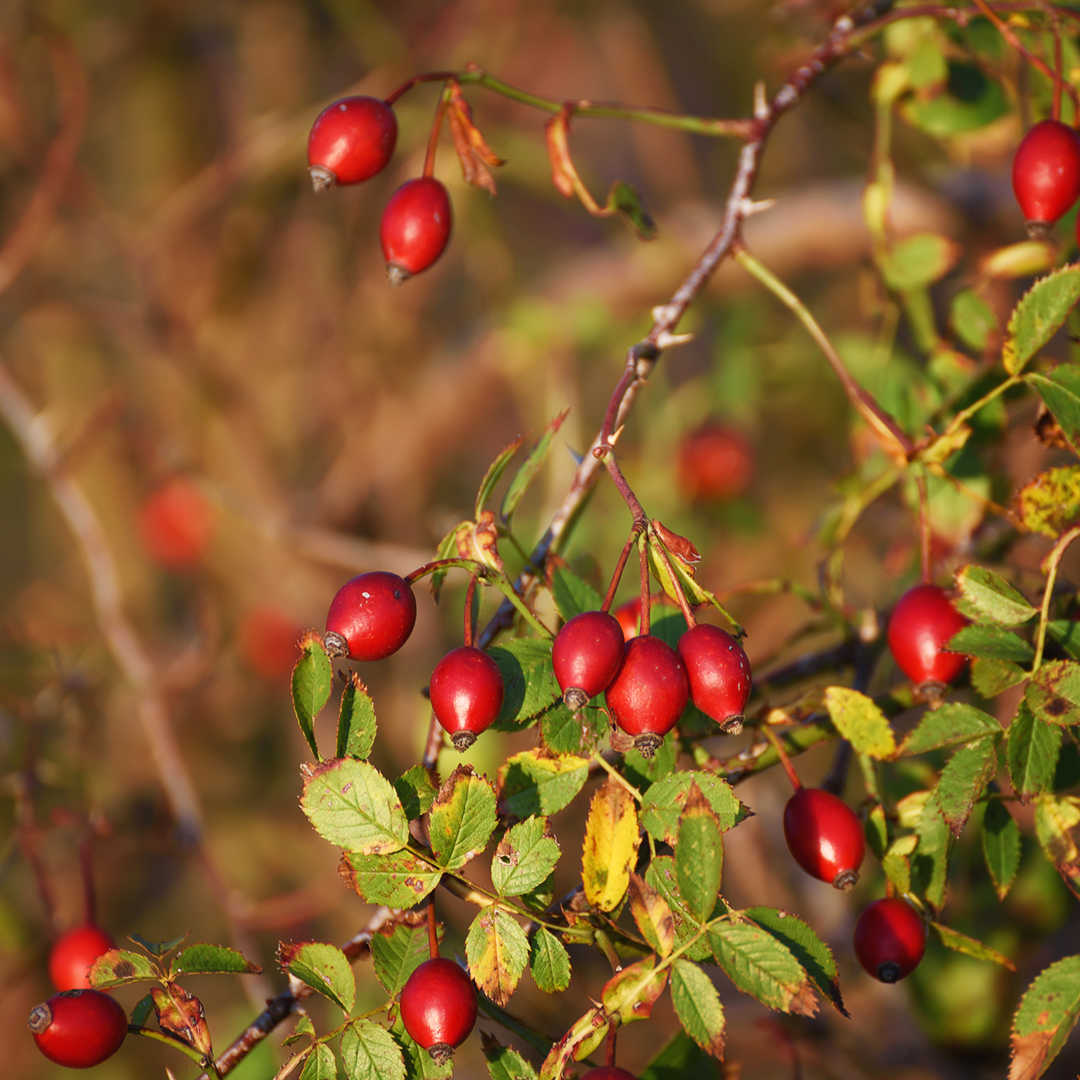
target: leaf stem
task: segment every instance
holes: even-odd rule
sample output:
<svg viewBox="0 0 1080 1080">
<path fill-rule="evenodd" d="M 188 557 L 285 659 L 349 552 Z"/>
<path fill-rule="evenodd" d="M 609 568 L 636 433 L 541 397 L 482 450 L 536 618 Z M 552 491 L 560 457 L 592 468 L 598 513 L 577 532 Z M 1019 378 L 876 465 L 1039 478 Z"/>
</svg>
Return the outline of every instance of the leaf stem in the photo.
<svg viewBox="0 0 1080 1080">
<path fill-rule="evenodd" d="M 1036 674 L 1042 662 L 1044 650 L 1050 603 L 1059 566 L 1065 551 L 1080 534 L 1080 524 L 1069 530 L 1061 536 L 1042 564 L 1044 570 L 1047 576 L 1040 611 L 1039 623 L 1036 636 L 1035 653 L 1031 671 L 1032 677 Z"/>
</svg>

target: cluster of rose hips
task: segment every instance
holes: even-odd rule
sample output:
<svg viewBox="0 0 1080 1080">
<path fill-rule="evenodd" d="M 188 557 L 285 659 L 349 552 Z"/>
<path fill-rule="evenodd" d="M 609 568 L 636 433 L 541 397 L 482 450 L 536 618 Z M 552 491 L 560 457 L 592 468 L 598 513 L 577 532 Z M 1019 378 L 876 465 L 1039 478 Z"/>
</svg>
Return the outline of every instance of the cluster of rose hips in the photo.
<svg viewBox="0 0 1080 1080">
<path fill-rule="evenodd" d="M 1014 156 L 1012 171 L 1012 182 L 1015 195 L 1027 221 L 1028 232 L 1034 239 L 1047 236 L 1051 226 L 1069 210 L 1080 196 L 1080 135 L 1072 128 L 1053 118 L 1036 123 L 1024 136 Z M 1078 219 L 1078 242 L 1080 242 L 1080 219 Z"/>
<path fill-rule="evenodd" d="M 308 170 L 315 190 L 361 183 L 377 174 L 388 165 L 397 141 L 397 121 L 389 103 L 369 96 L 349 96 L 333 102 L 318 115 L 308 136 Z M 389 280 L 396 285 L 431 266 L 447 247 L 452 225 L 451 203 L 445 186 L 425 171 L 425 175 L 407 181 L 394 192 L 383 213 L 379 230 Z"/>
</svg>

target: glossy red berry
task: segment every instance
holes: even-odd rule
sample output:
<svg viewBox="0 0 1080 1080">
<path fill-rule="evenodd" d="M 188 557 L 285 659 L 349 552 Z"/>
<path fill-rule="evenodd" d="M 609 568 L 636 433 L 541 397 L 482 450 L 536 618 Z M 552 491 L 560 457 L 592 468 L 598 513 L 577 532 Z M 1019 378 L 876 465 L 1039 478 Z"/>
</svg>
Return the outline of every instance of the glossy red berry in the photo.
<svg viewBox="0 0 1080 1080">
<path fill-rule="evenodd" d="M 29 1014 L 28 1025 L 38 1047 L 45 1056 L 57 1064 L 71 1068 L 88 1068 L 98 1065 L 115 1053 L 124 1040 L 128 1025 L 125 1010 L 109 995 L 90 989 L 77 989 L 60 993 L 34 1008 Z"/>
<path fill-rule="evenodd" d="M 416 612 L 415 597 L 409 584 L 396 574 L 384 571 L 372 571 L 357 576 L 341 587 L 330 604 L 326 624 L 326 645 L 331 655 L 346 655 L 355 660 L 367 661 L 385 658 L 399 649 L 409 637 L 415 622 Z"/>
<path fill-rule="evenodd" d="M 138 522 L 140 536 L 149 555 L 160 565 L 174 569 L 191 567 L 201 562 L 209 547 L 214 527 L 213 513 L 210 504 L 196 485 L 184 477 L 175 477 L 158 488 L 147 497 L 139 509 Z"/>
<path fill-rule="evenodd" d="M 865 841 L 861 824 L 852 810 L 838 797 L 822 789 L 801 787 L 788 799 L 783 816 L 783 829 L 788 848 L 794 858 L 807 873 L 840 889 L 848 889 L 856 883 L 865 848 Z"/>
<path fill-rule="evenodd" d="M 746 491 L 752 479 L 754 467 L 754 454 L 751 445 L 742 433 L 719 421 L 709 421 L 687 435 L 680 445 L 677 460 L 677 478 L 680 491 L 688 501 L 719 501 L 736 497 Z"/>
<path fill-rule="evenodd" d="M 400 1007 L 402 1021 L 409 1035 L 439 1063 L 446 1062 L 453 1049 L 465 1040 L 473 1028 L 477 1014 L 477 1001 L 475 988 L 467 973 L 455 963 L 445 958 L 433 958 L 419 965 L 410 976 L 401 992 Z"/>
<path fill-rule="evenodd" d="M 949 639 L 966 626 L 968 621 L 954 608 L 944 589 L 932 584 L 922 584 L 911 589 L 900 598 L 890 616 L 887 634 L 889 647 L 896 663 L 912 682 L 926 690 L 949 683 L 960 673 L 968 659 L 962 654 L 948 651 L 944 648 Z"/>
<path fill-rule="evenodd" d="M 926 941 L 926 927 L 921 917 L 906 901 L 896 898 L 884 898 L 869 905 L 860 915 L 854 931 L 854 946 L 857 957 L 866 971 L 883 982 L 893 983 L 907 976 L 919 963 L 924 953 Z"/>
<path fill-rule="evenodd" d="M 1034 236 L 1041 235 L 1071 207 L 1080 193 L 1080 139 L 1072 128 L 1055 120 L 1044 120 L 1031 128 L 1020 143 L 1013 160 L 1012 179 L 1014 193 L 1028 223 L 1028 232 Z"/>
<path fill-rule="evenodd" d="M 562 691 L 565 704 L 576 711 L 597 694 L 607 689 L 619 668 L 623 658 L 624 648 L 623 630 L 617 620 L 606 611 L 590 611 L 574 616 L 561 628 L 554 641 L 552 651 L 552 662 L 555 675 Z"/>
<path fill-rule="evenodd" d="M 634 745 L 645 757 L 651 757 L 660 744 L 664 735 L 674 726 L 689 698 L 689 686 L 684 666 L 677 653 L 662 640 L 651 635 L 636 636 L 626 643 L 623 663 L 606 693 L 607 705 L 618 727 L 634 737 Z"/>
<path fill-rule="evenodd" d="M 716 721 L 724 732 L 738 734 L 742 729 L 742 715 L 751 691 L 751 675 L 749 661 L 738 640 L 718 627 L 699 623 L 686 631 L 677 642 L 678 652 L 686 670 L 692 700 L 696 707 Z"/>
<path fill-rule="evenodd" d="M 445 187 L 433 177 L 421 177 L 405 182 L 392 196 L 383 214 L 380 229 L 381 242 L 389 279 L 394 284 L 399 284 L 432 265 L 447 247 L 452 225 L 451 203 Z"/>
<path fill-rule="evenodd" d="M 625 642 L 640 634 L 641 601 L 639 595 L 615 608 L 612 614 L 621 627 Z M 650 596 L 650 619 L 657 617 L 656 607 L 673 607 L 674 603 L 663 592 Z"/>
<path fill-rule="evenodd" d="M 632 1074 L 621 1068 L 614 1066 L 604 1066 L 592 1069 L 582 1076 L 581 1080 L 637 1080 Z"/>
<path fill-rule="evenodd" d="M 91 923 L 69 930 L 58 938 L 51 949 L 48 964 L 50 977 L 55 987 L 60 991 L 91 987 L 88 972 L 95 960 L 114 946 L 112 939 L 100 928 Z"/>
<path fill-rule="evenodd" d="M 392 108 L 383 101 L 369 96 L 349 96 L 331 103 L 317 117 L 310 131 L 308 142 L 308 158 L 309 174 L 316 192 L 337 185 L 355 184 L 374 176 L 386 166 L 394 151 L 397 135 L 397 122 Z"/>
<path fill-rule="evenodd" d="M 455 747 L 462 751 L 471 746 L 477 736 L 494 722 L 502 705 L 504 686 L 501 674 L 494 660 L 486 652 L 471 646 L 463 646 L 449 652 L 436 666 L 431 676 L 429 689 L 432 708 L 441 726 L 448 732 Z"/>
</svg>

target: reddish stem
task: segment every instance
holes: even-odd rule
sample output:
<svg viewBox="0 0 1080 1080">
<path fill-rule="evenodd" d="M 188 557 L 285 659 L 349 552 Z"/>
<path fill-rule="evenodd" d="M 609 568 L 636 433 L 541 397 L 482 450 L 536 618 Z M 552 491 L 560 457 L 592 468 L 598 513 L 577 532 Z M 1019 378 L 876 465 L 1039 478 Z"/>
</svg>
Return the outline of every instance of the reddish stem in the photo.
<svg viewBox="0 0 1080 1080">
<path fill-rule="evenodd" d="M 762 723 L 761 729 L 776 751 L 782 766 L 793 788 L 796 792 L 800 790 L 802 786 L 798 776 L 784 748 L 780 739 L 771 729 L 766 721 Z"/>
<path fill-rule="evenodd" d="M 426 151 L 422 175 L 426 178 L 434 176 L 434 168 L 437 145 L 442 123 L 447 107 L 447 99 L 444 91 L 439 99 Z"/>
<path fill-rule="evenodd" d="M 661 543 L 657 543 L 654 548 L 667 567 L 676 596 L 676 601 L 682 612 L 688 628 L 692 628 L 697 624 L 694 616 L 692 607 L 687 598 L 681 582 L 676 574 L 671 560 L 668 553 Z"/>
<path fill-rule="evenodd" d="M 439 956 L 439 946 L 435 906 L 434 893 L 429 898 L 427 906 L 427 923 L 429 943 L 429 954 L 431 959 L 437 959 Z"/>
<path fill-rule="evenodd" d="M 600 609 L 606 612 L 610 610 L 616 592 L 625 568 L 630 552 L 641 534 L 641 528 L 635 523 L 617 561 L 616 566 Z"/>
<path fill-rule="evenodd" d="M 473 642 L 474 602 L 477 580 L 475 575 L 470 577 L 466 592 L 464 606 L 464 646 L 472 646 Z"/>
<path fill-rule="evenodd" d="M 925 473 L 920 468 L 916 474 L 916 481 L 919 503 L 920 565 L 921 573 L 921 580 L 924 584 L 932 582 L 931 545 L 931 530 L 928 503 L 928 493 Z"/>
<path fill-rule="evenodd" d="M 606 1043 L 606 1066 L 609 1068 L 614 1068 L 616 1063 L 616 1050 L 617 1028 L 613 1023 L 610 1027 Z"/>
<path fill-rule="evenodd" d="M 385 100 L 385 104 L 392 106 L 399 98 L 416 85 L 429 82 L 440 81 L 444 82 L 457 77 L 456 73 L 451 71 L 443 71 L 420 74 L 413 77 L 393 91 Z"/>
<path fill-rule="evenodd" d="M 650 630 L 651 601 L 649 571 L 647 553 L 644 546 L 639 546 L 640 560 L 640 604 L 639 627 L 641 636 L 649 635 Z"/>
</svg>

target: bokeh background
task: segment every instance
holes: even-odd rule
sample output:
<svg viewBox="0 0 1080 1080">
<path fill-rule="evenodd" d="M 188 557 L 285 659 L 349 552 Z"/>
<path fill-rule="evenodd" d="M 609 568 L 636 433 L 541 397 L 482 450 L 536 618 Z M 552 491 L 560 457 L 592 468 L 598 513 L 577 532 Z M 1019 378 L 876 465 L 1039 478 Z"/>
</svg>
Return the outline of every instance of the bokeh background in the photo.
<svg viewBox="0 0 1080 1080">
<path fill-rule="evenodd" d="M 231 942 L 264 967 L 263 977 L 188 980 L 205 1004 L 219 1049 L 285 984 L 272 959 L 278 939 L 347 941 L 370 913 L 337 879 L 337 853 L 314 835 L 297 807 L 298 765 L 308 755 L 290 711 L 287 676 L 299 630 L 321 624 L 330 597 L 347 576 L 376 567 L 407 573 L 465 516 L 489 460 L 519 433 L 534 439 L 557 412 L 570 408 L 547 468 L 520 510 L 517 534 L 531 543 L 563 495 L 632 345 L 718 225 L 736 146 L 615 120 L 578 119 L 571 139 L 579 169 L 598 196 L 617 178 L 638 187 L 660 230 L 646 245 L 619 221 L 593 219 L 552 189 L 540 113 L 470 88 L 474 117 L 506 164 L 495 199 L 464 185 L 447 136 L 436 166 L 454 201 L 454 239 L 437 266 L 396 291 L 386 283 L 378 242 L 379 215 L 395 186 L 419 173 L 438 89 L 420 86 L 398 104 L 399 149 L 387 171 L 364 185 L 315 197 L 305 174 L 306 131 L 321 107 L 347 91 L 385 95 L 416 72 L 476 64 L 548 98 L 613 99 L 706 115 L 746 115 L 756 79 L 773 88 L 823 34 L 835 5 L 809 0 L 616 0 L 579 3 L 515 0 L 7 1 L 0 9 L 0 367 L 4 400 L 26 405 L 49 459 L 33 462 L 8 417 L 0 426 L 0 752 L 3 773 L 0 944 L 5 1074 L 26 1079 L 62 1075 L 37 1054 L 22 1024 L 30 1005 L 50 995 L 44 964 L 52 935 L 82 917 L 81 859 L 90 852 L 101 922 L 115 935 Z M 777 577 L 814 588 L 822 554 L 816 528 L 858 456 L 842 391 L 789 315 L 729 265 L 687 316 L 694 342 L 665 355 L 619 444 L 626 472 L 650 512 L 697 541 L 705 584 L 730 598 L 759 671 L 797 653 L 813 616 L 795 595 L 743 588 Z M 855 901 L 806 878 L 784 853 L 779 821 L 787 783 L 773 771 L 739 788 L 756 815 L 728 836 L 725 891 L 734 904 L 769 904 L 801 913 L 836 950 L 852 1020 L 780 1018 L 724 986 L 731 1077 L 988 1077 L 1004 1075 L 1009 1017 L 1022 986 L 1078 932 L 1076 912 L 1049 865 L 1032 849 L 1006 905 L 998 906 L 973 846 L 958 846 L 947 920 L 1017 957 L 1017 976 L 932 947 L 916 975 L 896 988 L 870 982 L 848 948 L 855 914 L 882 886 L 870 871 Z M 872 268 L 859 202 L 873 143 L 869 53 L 832 72 L 776 130 L 755 193 L 778 203 L 747 226 L 750 246 L 801 295 L 862 372 L 886 362 L 894 309 Z M 896 130 L 896 230 L 941 232 L 964 247 L 954 291 L 982 254 L 1020 235 L 1007 172 L 1021 122 L 1015 112 L 948 148 L 907 127 Z M 397 656 L 363 670 L 381 721 L 374 761 L 391 776 L 419 760 L 428 721 L 421 691 L 438 656 L 460 642 L 460 583 L 452 580 L 438 608 L 421 588 L 416 632 Z M 851 605 L 887 606 L 915 565 L 915 527 L 899 502 L 875 507 L 848 544 L 844 584 Z M 679 488 L 676 464 L 680 436 L 711 416 L 740 430 L 754 451 L 753 483 L 739 496 L 702 505 Z M 630 522 L 611 486 L 601 483 L 564 554 L 577 571 L 602 589 Z M 603 968 L 578 953 L 569 992 L 543 999 L 524 981 L 510 1008 L 556 1035 L 602 986 Z M 156 555 L 147 500 L 176 483 L 194 504 L 196 559 Z M 111 1080 L 194 1071 L 162 1047 L 133 1039 L 94 1075 Z M 677 1025 L 665 1001 L 651 1019 L 620 1034 L 620 1063 L 638 1071 Z M 1019 417 L 1004 459 L 1014 476 L 1033 474 L 1044 454 Z M 573 884 L 582 800 L 554 821 L 565 849 L 560 884 Z M 234 1074 L 270 1078 L 284 1058 L 271 1039 Z M 469 756 L 491 774 L 514 741 L 491 734 Z M 450 949 L 459 952 L 468 909 L 446 899 Z M 459 1076 L 486 1076 L 475 1039 L 459 1052 Z M 799 765 L 809 783 L 828 770 L 827 749 Z M 361 999 L 381 1000 L 368 964 L 358 964 Z M 1063 1054 L 1048 1076 L 1073 1076 L 1077 1052 Z M 115 575 L 116 597 L 94 596 L 88 561 L 99 587 Z M 986 294 L 1007 312 L 1011 285 Z"/>
</svg>

